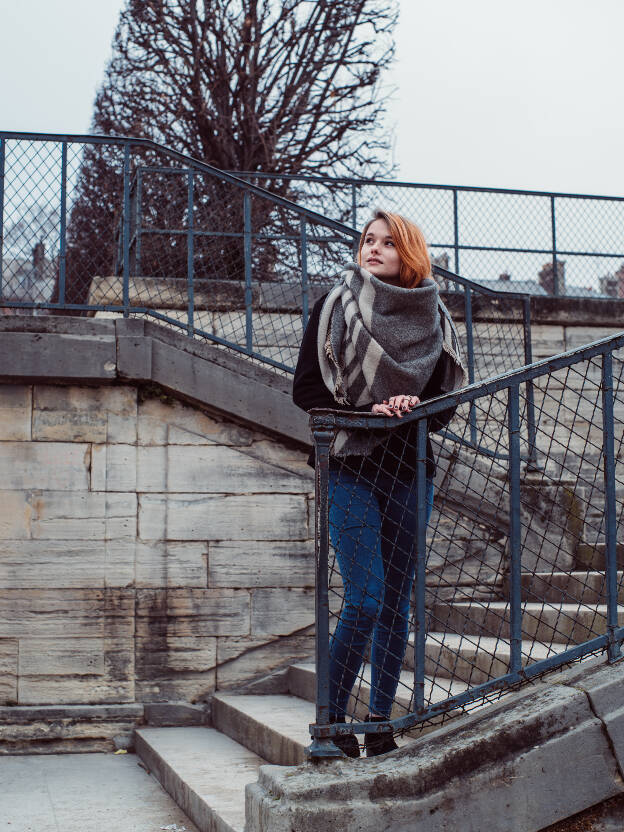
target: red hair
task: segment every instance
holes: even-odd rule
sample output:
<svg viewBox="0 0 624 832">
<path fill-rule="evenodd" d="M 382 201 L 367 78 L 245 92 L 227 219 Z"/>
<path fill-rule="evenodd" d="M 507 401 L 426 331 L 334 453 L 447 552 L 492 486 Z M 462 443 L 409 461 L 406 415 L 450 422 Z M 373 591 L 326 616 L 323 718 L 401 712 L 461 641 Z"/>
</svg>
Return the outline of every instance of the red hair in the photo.
<svg viewBox="0 0 624 832">
<path fill-rule="evenodd" d="M 361 266 L 361 251 L 370 225 L 376 220 L 380 219 L 385 221 L 389 228 L 391 238 L 399 256 L 400 262 L 399 278 L 402 288 L 415 288 L 427 277 L 431 276 L 431 262 L 425 238 L 420 228 L 414 223 L 398 214 L 379 210 L 366 224 L 361 235 L 358 252 L 358 262 Z"/>
</svg>

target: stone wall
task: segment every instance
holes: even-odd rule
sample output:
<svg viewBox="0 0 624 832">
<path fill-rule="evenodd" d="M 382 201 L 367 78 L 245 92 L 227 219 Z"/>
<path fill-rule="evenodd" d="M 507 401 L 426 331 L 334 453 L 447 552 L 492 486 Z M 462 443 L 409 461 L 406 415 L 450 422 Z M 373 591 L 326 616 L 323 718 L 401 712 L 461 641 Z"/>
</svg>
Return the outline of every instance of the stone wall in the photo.
<svg viewBox="0 0 624 832">
<path fill-rule="evenodd" d="M 118 703 L 207 700 L 216 688 L 238 687 L 293 658 L 312 655 L 314 569 L 312 511 L 313 474 L 299 448 L 165 395 L 154 385 L 65 386 L 0 384 L 0 704 Z"/>
<path fill-rule="evenodd" d="M 288 379 L 144 320 L 102 320 L 0 317 L 0 351 L 4 355 L 0 391 L 0 703 L 34 705 L 207 701 L 215 688 L 240 688 L 293 660 L 313 654 L 313 479 L 305 460 L 305 416 L 291 404 Z M 535 359 L 617 332 L 614 303 L 596 327 L 562 312 L 559 322 L 537 324 L 533 334 Z M 491 551 L 491 575 L 482 568 L 489 560 L 480 549 L 474 553 L 474 590 L 487 597 L 501 582 L 501 549 L 470 529 L 466 539 L 483 538 Z M 547 440 L 548 406 L 561 398 L 553 387 L 539 424 Z M 464 491 L 454 496 L 465 514 L 471 507 Z M 467 575 L 471 567 L 460 539 L 457 549 Z M 573 374 L 567 384 L 582 386 Z M 438 572 L 434 559 L 430 565 L 434 579 Z"/>
</svg>

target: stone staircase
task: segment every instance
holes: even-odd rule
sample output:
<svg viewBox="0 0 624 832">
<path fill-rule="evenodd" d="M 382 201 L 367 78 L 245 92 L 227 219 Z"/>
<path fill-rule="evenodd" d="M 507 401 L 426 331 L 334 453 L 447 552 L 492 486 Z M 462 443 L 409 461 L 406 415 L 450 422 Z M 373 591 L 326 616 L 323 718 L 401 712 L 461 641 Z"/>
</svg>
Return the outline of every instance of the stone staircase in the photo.
<svg viewBox="0 0 624 832">
<path fill-rule="evenodd" d="M 305 750 L 310 741 L 308 725 L 314 721 L 315 671 L 313 663 L 292 663 L 280 677 L 284 680 L 282 693 L 262 694 L 219 692 L 212 698 L 212 727 L 136 728 L 134 745 L 146 768 L 153 774 L 202 832 L 243 832 L 245 825 L 245 786 L 256 781 L 261 765 L 296 766 L 305 761 Z M 447 632 L 429 632 L 426 645 L 425 701 L 442 701 L 507 670 L 510 648 L 506 633 L 508 618 L 505 602 L 473 603 L 462 601 L 431 610 L 450 623 Z M 605 627 L 605 607 L 599 603 L 604 572 L 576 572 L 523 576 L 524 624 L 527 632 L 548 643 L 522 642 L 525 661 L 538 660 L 564 650 L 567 643 L 587 638 L 589 628 L 600 633 Z M 413 650 L 408 648 L 393 716 L 404 715 L 410 706 L 409 697 L 413 681 Z M 365 666 L 360 685 L 349 706 L 362 719 L 367 710 L 370 667 Z M 562 640 L 551 642 L 554 632 Z M 400 745 L 411 741 L 407 738 L 400 738 Z M 620 613 L 624 623 L 624 605 Z"/>
</svg>

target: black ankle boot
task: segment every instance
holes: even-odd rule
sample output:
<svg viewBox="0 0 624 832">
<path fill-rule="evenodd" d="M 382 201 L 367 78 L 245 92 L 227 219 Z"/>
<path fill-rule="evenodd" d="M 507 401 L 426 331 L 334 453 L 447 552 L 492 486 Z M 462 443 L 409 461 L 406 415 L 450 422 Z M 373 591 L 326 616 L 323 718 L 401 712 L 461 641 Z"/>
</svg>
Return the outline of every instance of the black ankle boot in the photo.
<svg viewBox="0 0 624 832">
<path fill-rule="evenodd" d="M 360 755 L 360 749 L 358 741 L 354 734 L 345 734 L 341 735 L 336 735 L 332 738 L 335 745 L 349 758 L 358 758 Z M 339 718 L 330 717 L 330 723 L 345 724 L 345 717 Z"/>
<path fill-rule="evenodd" d="M 392 730 L 390 729 L 381 733 L 371 734 L 365 734 L 365 748 L 367 757 L 374 757 L 398 749 L 398 747 L 394 740 Z M 368 714 L 365 719 L 366 722 L 382 722 L 387 721 L 387 717 L 375 716 Z"/>
</svg>

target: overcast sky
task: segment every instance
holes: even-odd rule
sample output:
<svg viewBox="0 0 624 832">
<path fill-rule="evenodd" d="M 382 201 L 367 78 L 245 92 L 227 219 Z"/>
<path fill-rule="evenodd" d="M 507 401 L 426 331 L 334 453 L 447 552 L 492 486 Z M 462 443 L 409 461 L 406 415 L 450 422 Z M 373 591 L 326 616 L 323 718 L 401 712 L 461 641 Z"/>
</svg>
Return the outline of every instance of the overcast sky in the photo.
<svg viewBox="0 0 624 832">
<path fill-rule="evenodd" d="M 624 109 L 622 101 L 624 2 L 616 0 L 525 0 L 521 3 L 498 0 L 401 0 L 401 17 L 397 32 L 397 61 L 388 83 L 396 88 L 390 103 L 391 120 L 396 124 L 395 160 L 398 164 L 397 178 L 422 182 L 524 188 L 624 195 Z M 94 96 L 110 52 L 111 40 L 123 0 L 0 0 L 2 25 L 0 31 L 0 129 L 72 133 L 88 132 Z"/>
</svg>

